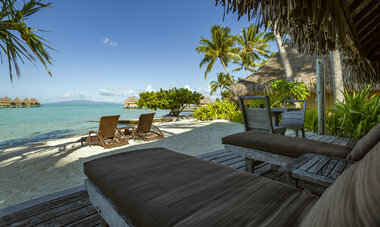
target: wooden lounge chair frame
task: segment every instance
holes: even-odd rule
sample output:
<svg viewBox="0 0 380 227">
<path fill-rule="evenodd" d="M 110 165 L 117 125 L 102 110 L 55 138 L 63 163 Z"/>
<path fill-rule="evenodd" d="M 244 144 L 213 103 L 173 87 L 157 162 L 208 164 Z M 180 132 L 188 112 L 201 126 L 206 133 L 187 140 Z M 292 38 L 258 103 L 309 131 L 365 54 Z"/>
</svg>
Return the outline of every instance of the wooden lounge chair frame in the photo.
<svg viewBox="0 0 380 227">
<path fill-rule="evenodd" d="M 89 146 L 91 146 L 93 141 L 97 143 L 105 149 L 120 146 L 129 144 L 128 139 L 121 131 L 121 130 L 117 128 L 118 120 L 120 116 L 121 115 L 116 115 L 112 116 L 102 116 L 99 123 L 99 128 L 98 132 L 94 131 L 90 131 L 89 134 L 88 138 Z"/>
<path fill-rule="evenodd" d="M 153 125 L 153 120 L 155 113 L 149 113 L 147 114 L 142 114 L 140 115 L 138 124 L 135 130 L 135 136 L 139 136 L 140 137 L 145 141 L 150 141 L 163 138 L 165 137 L 159 128 Z"/>
<path fill-rule="evenodd" d="M 273 126 L 272 115 L 270 109 L 270 105 L 268 96 L 239 96 L 238 101 L 239 99 L 239 104 L 242 114 L 245 130 L 246 132 L 251 130 L 269 132 L 275 134 L 280 134 L 285 135 L 286 127 Z M 257 108 L 247 109 L 244 104 L 244 100 L 265 100 L 265 108 Z"/>
</svg>

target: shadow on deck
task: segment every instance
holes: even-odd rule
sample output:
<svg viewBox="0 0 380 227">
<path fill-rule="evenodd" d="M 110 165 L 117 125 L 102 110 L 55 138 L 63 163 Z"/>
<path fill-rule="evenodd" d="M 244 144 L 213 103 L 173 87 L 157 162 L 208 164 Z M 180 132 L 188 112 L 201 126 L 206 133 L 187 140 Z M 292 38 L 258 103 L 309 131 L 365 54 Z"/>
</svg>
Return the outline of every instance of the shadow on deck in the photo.
<svg viewBox="0 0 380 227">
<path fill-rule="evenodd" d="M 82 185 L 75 188 L 59 192 L 20 204 L 0 211 L 0 226 L 100 226 L 100 216 L 89 200 L 87 192 Z M 244 171 L 245 167 L 244 157 L 238 156 L 224 150 L 217 151 L 197 156 L 202 159 L 230 167 L 239 170 Z M 278 171 L 272 170 L 269 164 L 256 162 L 255 165 L 255 174 L 285 183 L 286 177 L 281 168 Z M 349 146 L 353 147 L 356 141 L 348 138 L 340 138 L 332 136 L 324 136 L 308 132 L 305 138 L 336 144 Z"/>
</svg>

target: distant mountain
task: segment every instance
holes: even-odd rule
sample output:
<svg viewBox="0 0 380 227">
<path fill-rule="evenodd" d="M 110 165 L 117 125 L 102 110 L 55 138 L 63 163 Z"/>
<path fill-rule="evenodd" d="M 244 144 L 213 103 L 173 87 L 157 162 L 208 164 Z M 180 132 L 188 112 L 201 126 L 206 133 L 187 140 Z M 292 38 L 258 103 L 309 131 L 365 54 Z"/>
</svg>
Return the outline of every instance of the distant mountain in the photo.
<svg viewBox="0 0 380 227">
<path fill-rule="evenodd" d="M 101 105 L 108 104 L 119 104 L 121 103 L 104 102 L 99 102 L 88 100 L 72 100 L 70 101 L 55 102 L 51 103 L 45 103 L 48 105 L 52 104 L 57 105 L 79 105 L 96 104 L 103 104 Z"/>
</svg>

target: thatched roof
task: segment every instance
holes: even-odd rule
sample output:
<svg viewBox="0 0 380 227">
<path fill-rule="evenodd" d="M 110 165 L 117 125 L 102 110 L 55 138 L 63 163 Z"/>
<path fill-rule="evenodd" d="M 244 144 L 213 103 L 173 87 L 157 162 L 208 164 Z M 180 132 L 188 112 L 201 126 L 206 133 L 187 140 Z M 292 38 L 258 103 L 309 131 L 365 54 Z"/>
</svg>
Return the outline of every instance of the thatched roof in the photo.
<svg viewBox="0 0 380 227">
<path fill-rule="evenodd" d="M 4 101 L 11 101 L 11 99 L 9 97 L 5 96 L 3 100 Z"/>
<path fill-rule="evenodd" d="M 30 101 L 30 103 L 37 104 L 39 104 L 39 101 L 35 98 L 31 98 Z"/>
<path fill-rule="evenodd" d="M 338 0 L 334 1 L 328 0 L 233 0 L 216 0 L 216 4 L 219 4 L 225 7 L 225 12 L 236 12 L 241 16 L 247 14 L 249 18 L 256 18 L 258 25 L 267 25 L 269 21 L 273 24 L 278 21 L 277 29 L 282 29 L 291 36 L 294 44 L 301 52 L 312 54 L 316 53 L 322 55 L 327 54 L 330 50 L 334 50 L 337 47 L 348 58 L 343 61 L 347 66 L 353 81 L 359 82 L 368 81 L 380 81 L 380 43 L 378 39 L 380 36 L 380 0 Z"/>
<path fill-rule="evenodd" d="M 278 51 L 274 56 L 270 58 L 267 62 L 260 67 L 260 69 L 245 79 L 238 82 L 238 83 L 231 85 L 231 88 L 234 96 L 238 96 L 260 94 L 267 92 L 270 87 L 269 82 L 271 82 L 280 79 L 285 79 L 285 71 Z M 294 48 L 286 47 L 286 50 L 292 67 L 293 73 L 292 81 L 304 83 L 309 90 L 313 93 L 316 93 L 316 56 L 301 54 Z M 323 58 L 325 62 L 325 74 L 326 88 L 327 92 L 333 92 L 333 79 L 329 55 L 325 55 Z M 358 91 L 366 87 L 370 84 L 368 83 L 356 83 L 352 81 L 352 77 L 348 77 L 344 76 L 344 88 L 351 91 L 354 90 Z M 371 90 L 380 90 L 380 83 L 371 83 Z M 342 75 L 347 75 L 347 71 L 345 70 Z"/>
<path fill-rule="evenodd" d="M 23 101 L 23 103 L 30 103 L 30 100 L 27 98 L 26 97 Z"/>
<path fill-rule="evenodd" d="M 200 100 L 200 104 L 209 104 L 213 103 L 212 99 L 209 97 L 204 97 L 204 98 Z"/>
<path fill-rule="evenodd" d="M 19 97 L 17 97 L 12 101 L 15 103 L 21 103 L 21 99 L 20 101 Z"/>
<path fill-rule="evenodd" d="M 124 102 L 124 104 L 137 104 L 138 100 L 136 96 L 131 96 L 127 98 Z"/>
</svg>

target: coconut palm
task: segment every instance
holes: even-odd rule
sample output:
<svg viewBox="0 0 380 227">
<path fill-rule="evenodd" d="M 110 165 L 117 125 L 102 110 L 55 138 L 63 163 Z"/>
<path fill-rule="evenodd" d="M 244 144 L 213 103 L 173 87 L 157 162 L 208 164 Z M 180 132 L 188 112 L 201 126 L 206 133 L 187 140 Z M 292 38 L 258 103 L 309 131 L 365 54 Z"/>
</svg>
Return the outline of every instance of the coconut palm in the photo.
<svg viewBox="0 0 380 227">
<path fill-rule="evenodd" d="M 271 32 L 259 32 L 258 27 L 251 24 L 248 28 L 244 27 L 243 26 L 242 32 L 239 36 L 238 43 L 241 47 L 241 51 L 247 53 L 251 56 L 253 60 L 259 60 L 263 57 L 267 58 L 270 56 L 271 52 L 269 49 L 270 45 L 269 46 L 268 42 L 274 40 L 274 34 Z"/>
<path fill-rule="evenodd" d="M 236 71 L 245 70 L 248 78 L 249 75 L 249 72 L 253 73 L 256 69 L 256 67 L 255 62 L 251 56 L 251 55 L 246 52 L 242 52 L 239 57 L 239 58 L 235 63 L 239 65 L 240 66 L 232 71 Z"/>
<path fill-rule="evenodd" d="M 13 79 L 13 74 L 12 69 L 14 68 L 18 77 L 21 75 L 18 63 L 19 58 L 23 64 L 24 63 L 24 58 L 32 62 L 36 61 L 35 57 L 43 64 L 50 76 L 52 74 L 47 67 L 47 63 L 51 64 L 51 58 L 46 49 L 52 49 L 46 45 L 46 40 L 34 33 L 40 30 L 28 26 L 25 22 L 29 17 L 44 8 L 49 7 L 51 3 L 41 3 L 41 0 L 18 1 L 16 0 L 3 0 L 0 4 L 2 8 L 0 12 L 0 46 L 3 53 L 8 58 L 9 71 L 11 82 Z"/>
<path fill-rule="evenodd" d="M 199 53 L 203 53 L 204 57 L 200 63 L 200 68 L 207 64 L 204 76 L 206 80 L 208 74 L 214 66 L 216 60 L 219 59 L 226 72 L 229 79 L 232 83 L 233 80 L 228 70 L 227 71 L 227 66 L 232 60 L 236 59 L 239 52 L 239 48 L 234 46 L 237 38 L 237 37 L 230 34 L 231 30 L 229 27 L 225 27 L 220 25 L 215 25 L 211 27 L 211 40 L 201 36 L 201 40 L 199 42 L 200 46 L 196 47 L 196 51 Z"/>
<path fill-rule="evenodd" d="M 285 70 L 285 74 L 286 78 L 287 81 L 291 81 L 292 75 L 293 73 L 291 65 L 285 48 L 282 41 L 281 35 L 277 28 L 277 23 L 274 23 L 273 29 L 273 33 L 275 37 L 276 43 L 279 50 L 280 57 Z"/>
<path fill-rule="evenodd" d="M 210 92 L 210 96 L 219 89 L 220 89 L 221 94 L 222 96 L 223 89 L 228 89 L 231 84 L 231 81 L 227 74 L 221 72 L 217 74 L 217 81 L 211 81 L 210 84 L 211 91 Z"/>
</svg>

